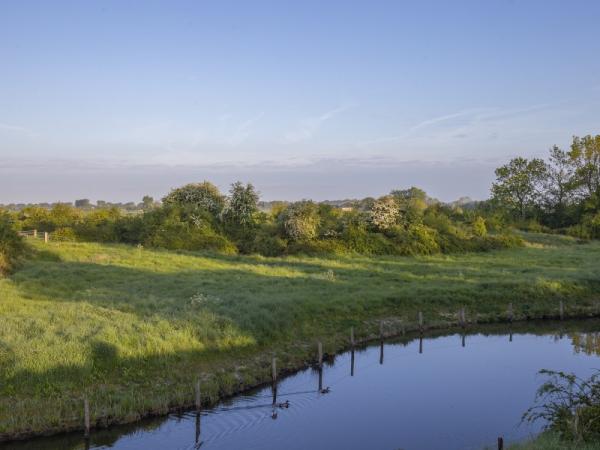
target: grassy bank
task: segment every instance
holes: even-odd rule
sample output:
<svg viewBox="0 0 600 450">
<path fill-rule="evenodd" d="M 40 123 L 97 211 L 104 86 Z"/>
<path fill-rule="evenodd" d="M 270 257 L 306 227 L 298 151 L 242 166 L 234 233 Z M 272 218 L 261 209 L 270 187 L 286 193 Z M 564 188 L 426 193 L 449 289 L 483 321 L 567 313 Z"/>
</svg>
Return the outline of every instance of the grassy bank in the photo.
<svg viewBox="0 0 600 450">
<path fill-rule="evenodd" d="M 456 323 L 456 310 L 465 306 L 468 320 L 495 321 L 505 318 L 508 303 L 513 302 L 516 319 L 558 315 L 558 300 L 565 300 L 567 316 L 595 313 L 600 296 L 600 243 L 577 244 L 573 239 L 529 234 L 526 248 L 474 254 L 395 258 L 346 257 L 333 259 L 300 257 L 274 258 L 212 255 L 149 250 L 129 246 L 74 243 L 35 244 L 35 254 L 11 277 L 0 280 L 0 436 L 6 437 L 82 427 L 82 396 L 89 397 L 93 421 L 99 425 L 132 420 L 150 412 L 157 414 L 193 402 L 193 382 L 200 376 L 203 380 L 203 398 L 206 402 L 269 379 L 271 356 L 276 353 L 280 370 L 290 370 L 305 364 L 314 357 L 316 340 L 323 341 L 325 352 L 333 353 L 345 345 L 350 327 L 355 326 L 357 338 L 364 339 L 378 333 L 379 319 L 385 319 L 385 333 L 398 333 L 402 326 L 415 327 L 418 310 L 423 312 L 427 326 L 443 326 Z"/>
<path fill-rule="evenodd" d="M 576 444 L 572 442 L 562 441 L 555 435 L 549 432 L 543 434 L 533 440 L 509 446 L 508 450 L 600 450 L 600 442 L 592 442 Z"/>
</svg>

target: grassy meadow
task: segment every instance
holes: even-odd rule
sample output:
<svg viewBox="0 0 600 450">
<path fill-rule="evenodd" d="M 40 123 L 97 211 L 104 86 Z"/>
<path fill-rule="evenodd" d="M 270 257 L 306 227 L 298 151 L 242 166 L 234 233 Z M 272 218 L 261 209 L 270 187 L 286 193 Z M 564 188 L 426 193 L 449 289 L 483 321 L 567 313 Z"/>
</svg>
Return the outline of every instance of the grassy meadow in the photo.
<svg viewBox="0 0 600 450">
<path fill-rule="evenodd" d="M 333 353 L 346 346 L 352 325 L 358 339 L 374 338 L 379 332 L 379 321 L 384 319 L 384 329 L 389 335 L 416 328 L 417 313 L 422 310 L 427 327 L 442 327 L 456 324 L 458 308 L 465 307 L 468 321 L 492 322 L 506 319 L 507 303 L 513 302 L 515 319 L 557 316 L 559 300 L 565 301 L 567 315 L 586 315 L 600 313 L 600 242 L 581 243 L 568 237 L 527 234 L 527 247 L 483 253 L 413 257 L 285 257 L 237 256 L 153 250 L 133 246 L 59 242 L 31 242 L 32 252 L 15 273 L 0 280 L 0 439 L 80 428 L 83 422 L 82 397 L 89 397 L 93 421 L 96 425 L 132 421 L 146 414 L 159 414 L 194 402 L 193 384 L 200 376 L 204 402 L 209 403 L 242 389 L 269 380 L 271 356 L 277 355 L 279 369 L 287 372 L 313 361 L 317 340 L 323 341 L 325 353 Z"/>
</svg>

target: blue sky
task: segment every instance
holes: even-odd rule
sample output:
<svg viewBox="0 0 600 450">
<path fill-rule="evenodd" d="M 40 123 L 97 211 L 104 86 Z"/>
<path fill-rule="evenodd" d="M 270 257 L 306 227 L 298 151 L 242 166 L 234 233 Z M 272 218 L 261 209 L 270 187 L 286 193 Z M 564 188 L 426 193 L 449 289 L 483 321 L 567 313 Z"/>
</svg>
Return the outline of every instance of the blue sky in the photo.
<svg viewBox="0 0 600 450">
<path fill-rule="evenodd" d="M 553 144 L 567 146 L 572 136 L 600 132 L 600 4 L 596 1 L 454 1 L 205 2 L 79 1 L 0 1 L 0 202 L 72 200 L 82 196 L 112 200 L 134 200 L 147 192 L 158 197 L 170 188 L 193 180 L 212 179 L 223 188 L 238 178 L 255 183 L 266 199 L 311 197 L 317 199 L 381 195 L 394 188 L 418 185 L 445 201 L 463 195 L 486 198 L 495 167 L 515 155 L 540 156 Z"/>
</svg>

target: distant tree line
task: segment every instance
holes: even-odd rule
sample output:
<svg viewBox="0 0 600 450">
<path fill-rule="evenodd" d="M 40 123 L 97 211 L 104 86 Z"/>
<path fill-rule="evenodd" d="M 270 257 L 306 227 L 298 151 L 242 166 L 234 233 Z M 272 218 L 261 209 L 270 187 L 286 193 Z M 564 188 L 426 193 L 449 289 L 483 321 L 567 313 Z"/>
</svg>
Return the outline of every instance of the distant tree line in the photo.
<svg viewBox="0 0 600 450">
<path fill-rule="evenodd" d="M 136 215 L 118 208 L 90 208 L 88 203 L 79 201 L 74 204 L 56 204 L 51 208 L 28 206 L 10 214 L 17 228 L 50 231 L 54 240 L 117 242 L 172 249 L 217 251 L 228 253 L 256 253 L 268 256 L 303 253 L 308 254 L 361 254 L 398 255 L 487 250 L 519 245 L 519 238 L 511 234 L 501 221 L 484 217 L 475 205 L 464 207 L 444 204 L 427 196 L 425 192 L 415 187 L 404 190 L 394 190 L 384 197 L 319 203 L 308 200 L 293 202 L 271 202 L 268 209 L 259 200 L 259 194 L 252 184 L 234 183 L 227 194 L 222 194 L 214 184 L 206 181 L 175 188 L 158 203 L 152 200 Z"/>
<path fill-rule="evenodd" d="M 575 137 L 568 152 L 553 146 L 547 160 L 515 158 L 497 169 L 489 201 L 474 202 L 464 198 L 449 205 L 433 199 L 419 188 L 400 189 L 378 198 L 321 202 L 306 200 L 294 202 L 260 202 L 258 193 L 252 184 L 234 183 L 226 195 L 208 181 L 188 184 L 172 190 L 159 202 L 148 196 L 131 211 L 121 205 L 98 202 L 94 205 L 87 199 L 76 200 L 75 204 L 29 205 L 3 214 L 4 228 L 33 229 L 51 232 L 54 240 L 114 242 L 181 250 L 205 250 L 229 253 L 254 253 L 270 256 L 301 253 L 320 254 L 407 255 L 479 251 L 523 245 L 515 229 L 565 233 L 582 238 L 600 238 L 600 136 L 586 136 L 582 138 Z"/>
</svg>

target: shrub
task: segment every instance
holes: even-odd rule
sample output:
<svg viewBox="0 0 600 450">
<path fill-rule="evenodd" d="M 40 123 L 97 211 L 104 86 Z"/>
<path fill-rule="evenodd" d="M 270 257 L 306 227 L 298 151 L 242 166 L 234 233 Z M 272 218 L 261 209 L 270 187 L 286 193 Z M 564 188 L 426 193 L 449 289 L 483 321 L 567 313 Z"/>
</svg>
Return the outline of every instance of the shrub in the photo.
<svg viewBox="0 0 600 450">
<path fill-rule="evenodd" d="M 538 390 L 536 396 L 536 404 L 525 412 L 523 416 L 523 421 L 532 422 L 542 420 L 547 423 L 546 427 L 555 432 L 563 439 L 579 442 L 586 441 L 594 441 L 600 439 L 600 371 L 596 371 L 592 376 L 587 379 L 580 378 L 573 374 L 543 369 L 539 372 L 549 378 Z"/>
<path fill-rule="evenodd" d="M 237 248 L 225 237 L 217 233 L 207 221 L 201 219 L 191 223 L 182 219 L 181 215 L 182 211 L 178 208 L 167 207 L 150 211 L 144 214 L 142 229 L 142 241 L 144 245 L 176 250 L 207 250 L 228 253 L 237 253 Z"/>
<path fill-rule="evenodd" d="M 341 239 L 348 249 L 354 252 L 367 255 L 384 255 L 397 253 L 393 243 L 382 234 L 369 232 L 364 225 L 350 224 L 352 225 L 347 226 L 342 234 Z"/>
<path fill-rule="evenodd" d="M 473 221 L 472 225 L 473 233 L 474 235 L 482 237 L 487 235 L 487 229 L 485 219 L 480 216 L 477 216 Z"/>
<path fill-rule="evenodd" d="M 120 238 L 117 225 L 121 217 L 121 212 L 116 208 L 103 209 L 90 212 L 83 216 L 80 222 L 76 224 L 74 229 L 75 233 L 81 240 L 105 242 L 118 242 Z"/>
<path fill-rule="evenodd" d="M 308 241 L 317 237 L 317 232 L 320 222 L 320 218 L 318 212 L 318 207 L 313 201 L 300 201 L 289 205 L 280 214 L 278 218 L 280 224 L 286 237 L 294 241 Z"/>
<path fill-rule="evenodd" d="M 440 250 L 437 231 L 422 224 L 413 224 L 406 229 L 397 226 L 393 228 L 393 240 L 397 247 L 398 253 L 406 255 L 424 255 L 438 253 Z"/>
<path fill-rule="evenodd" d="M 14 227 L 14 223 L 11 216 L 8 213 L 0 211 L 0 274 L 5 274 L 12 270 L 19 259 L 25 252 L 25 245 L 22 238 L 18 234 Z"/>
<path fill-rule="evenodd" d="M 75 231 L 70 227 L 62 227 L 56 229 L 52 234 L 52 241 L 76 241 L 77 237 Z"/>
<path fill-rule="evenodd" d="M 265 225 L 255 233 L 250 252 L 251 253 L 257 253 L 266 256 L 280 256 L 286 253 L 287 246 L 287 242 L 277 235 L 277 231 L 274 227 Z"/>
</svg>

